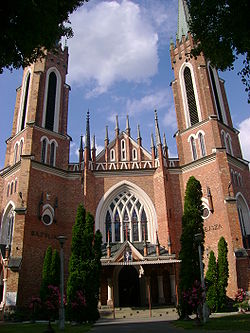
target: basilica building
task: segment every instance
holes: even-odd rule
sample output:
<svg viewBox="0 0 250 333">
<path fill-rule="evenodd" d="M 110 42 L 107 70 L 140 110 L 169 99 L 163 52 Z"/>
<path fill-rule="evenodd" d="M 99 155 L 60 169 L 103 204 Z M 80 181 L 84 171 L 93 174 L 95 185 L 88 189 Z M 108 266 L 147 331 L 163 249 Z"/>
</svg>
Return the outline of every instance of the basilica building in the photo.
<svg viewBox="0 0 250 333">
<path fill-rule="evenodd" d="M 166 140 L 158 120 L 156 111 L 152 110 L 152 119 L 155 125 L 155 132 L 151 139 L 151 151 L 143 147 L 139 126 L 136 139 L 131 137 L 129 118 L 127 117 L 126 128 L 121 130 L 117 116 L 115 129 L 106 129 L 103 151 L 96 155 L 95 137 L 90 138 L 91 114 L 87 113 L 85 143 L 81 137 L 79 147 L 79 160 L 76 164 L 69 161 L 70 137 L 67 131 L 68 103 L 70 88 L 66 81 L 68 62 L 68 48 L 58 47 L 57 53 L 47 52 L 46 57 L 24 69 L 22 84 L 17 91 L 11 136 L 6 141 L 6 155 L 4 168 L 0 172 L 0 308 L 7 306 L 26 306 L 33 296 L 39 295 L 42 268 L 45 251 L 49 245 L 59 249 L 58 235 L 64 235 L 68 239 L 65 245 L 65 276 L 67 280 L 67 266 L 70 255 L 71 237 L 77 208 L 80 203 L 95 217 L 95 228 L 101 231 L 103 238 L 103 247 L 100 301 L 102 305 L 129 306 L 143 306 L 147 304 L 176 304 L 178 300 L 178 282 L 180 241 L 185 190 L 189 177 L 193 176 L 200 181 L 203 193 L 205 243 L 204 260 L 206 268 L 210 250 L 217 254 L 217 244 L 222 235 L 228 243 L 229 279 L 228 296 L 232 298 L 239 287 L 250 290 L 250 181 L 248 163 L 243 157 L 238 137 L 239 133 L 233 126 L 223 81 L 218 75 L 217 71 L 202 54 L 196 58 L 189 56 L 194 40 L 188 31 L 186 6 L 183 0 L 179 4 L 178 32 L 176 41 L 170 44 L 171 63 L 175 78 L 172 83 L 178 129 L 175 135 L 179 158 L 169 158 Z"/>
</svg>

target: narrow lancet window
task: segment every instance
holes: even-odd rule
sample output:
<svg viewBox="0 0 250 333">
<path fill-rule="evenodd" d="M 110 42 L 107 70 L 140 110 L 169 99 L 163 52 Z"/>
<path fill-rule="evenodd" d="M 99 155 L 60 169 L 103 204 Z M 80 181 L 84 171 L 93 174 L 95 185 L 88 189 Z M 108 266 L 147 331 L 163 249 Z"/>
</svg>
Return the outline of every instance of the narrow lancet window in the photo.
<svg viewBox="0 0 250 333">
<path fill-rule="evenodd" d="M 29 91 L 30 79 L 30 73 L 28 73 L 26 81 L 25 90 L 23 106 L 22 111 L 21 121 L 21 125 L 20 130 L 23 130 L 25 126 L 27 110 L 28 100 Z"/>
<path fill-rule="evenodd" d="M 185 67 L 184 72 L 184 77 L 186 92 L 187 102 L 189 114 L 190 124 L 192 126 L 199 122 L 198 111 L 195 96 L 193 84 L 192 80 L 191 71 L 189 67 Z"/>
<path fill-rule="evenodd" d="M 53 72 L 51 72 L 49 76 L 48 88 L 47 97 L 46 113 L 45 128 L 49 129 L 49 130 L 53 131 L 54 127 L 55 110 L 56 104 L 56 97 L 57 79 L 56 74 Z"/>
<path fill-rule="evenodd" d="M 206 156 L 206 152 L 205 147 L 204 137 L 202 133 L 199 133 L 199 137 L 198 135 L 199 139 L 200 147 L 201 155 L 202 157 Z"/>
<path fill-rule="evenodd" d="M 209 70 L 212 86 L 213 89 L 215 102 L 217 110 L 219 120 L 222 122 L 223 122 L 222 112 L 219 99 L 217 88 L 216 86 L 214 74 L 212 69 L 210 65 L 209 67 Z"/>
<path fill-rule="evenodd" d="M 41 161 L 42 163 L 46 163 L 47 147 L 47 140 L 44 138 L 42 142 L 41 158 Z"/>
<path fill-rule="evenodd" d="M 50 166 L 54 166 L 55 164 L 55 144 L 56 143 L 52 142 L 50 148 Z"/>
<path fill-rule="evenodd" d="M 197 153 L 195 141 L 194 137 L 191 137 L 190 142 L 191 146 L 192 156 L 193 160 L 197 160 Z"/>
</svg>

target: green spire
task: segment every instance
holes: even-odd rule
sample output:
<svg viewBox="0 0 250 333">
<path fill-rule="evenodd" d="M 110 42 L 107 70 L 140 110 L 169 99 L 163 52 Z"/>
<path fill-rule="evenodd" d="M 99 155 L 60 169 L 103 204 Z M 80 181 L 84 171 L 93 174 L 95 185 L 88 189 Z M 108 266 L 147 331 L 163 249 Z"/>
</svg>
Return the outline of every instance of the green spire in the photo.
<svg viewBox="0 0 250 333">
<path fill-rule="evenodd" d="M 178 27 L 177 38 L 181 41 L 183 35 L 187 36 L 188 30 L 189 32 L 189 27 L 188 22 L 190 18 L 188 8 L 186 1 L 187 0 L 179 0 L 178 9 Z"/>
</svg>

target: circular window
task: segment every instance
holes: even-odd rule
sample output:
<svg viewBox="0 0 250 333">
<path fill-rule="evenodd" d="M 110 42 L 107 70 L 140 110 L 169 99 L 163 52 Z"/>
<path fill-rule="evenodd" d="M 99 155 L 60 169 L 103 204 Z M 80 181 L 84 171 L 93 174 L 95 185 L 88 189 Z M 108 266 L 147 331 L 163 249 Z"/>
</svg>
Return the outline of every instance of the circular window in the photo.
<svg viewBox="0 0 250 333">
<path fill-rule="evenodd" d="M 208 218 L 208 217 L 210 213 L 209 209 L 206 207 L 204 207 L 202 216 L 203 216 L 204 219 Z"/>
<path fill-rule="evenodd" d="M 47 225 L 51 224 L 52 222 L 51 216 L 47 214 L 44 214 L 42 217 L 43 222 Z"/>
</svg>

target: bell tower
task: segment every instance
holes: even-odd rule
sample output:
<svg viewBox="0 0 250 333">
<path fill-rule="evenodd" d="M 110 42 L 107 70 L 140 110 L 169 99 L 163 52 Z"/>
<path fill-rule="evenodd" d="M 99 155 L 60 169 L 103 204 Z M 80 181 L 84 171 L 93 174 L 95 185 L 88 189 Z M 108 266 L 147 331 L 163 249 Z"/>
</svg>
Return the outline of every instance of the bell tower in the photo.
<svg viewBox="0 0 250 333">
<path fill-rule="evenodd" d="M 250 222 L 249 213 L 250 199 L 248 187 L 249 181 L 248 161 L 243 160 L 238 135 L 239 133 L 233 126 L 225 91 L 224 82 L 218 75 L 217 71 L 205 57 L 202 53 L 196 57 L 192 56 L 191 51 L 194 45 L 194 41 L 188 26 L 189 17 L 188 8 L 185 0 L 179 0 L 178 23 L 178 30 L 175 43 L 171 41 L 170 50 L 172 67 L 175 78 L 172 83 L 178 128 L 176 135 L 178 153 L 184 188 L 182 193 L 190 176 L 194 176 L 201 182 L 203 193 L 203 201 L 206 214 L 204 218 L 205 248 L 208 254 L 211 249 L 217 254 L 217 244 L 222 235 L 228 243 L 228 254 L 230 277 L 228 291 L 229 296 L 233 296 L 238 287 L 248 289 L 248 282 L 242 280 L 243 272 L 247 266 L 247 253 L 244 248 L 250 248 Z M 237 259 L 239 249 L 242 249 L 242 261 Z M 245 213 L 241 215 L 241 204 L 244 200 Z"/>
<path fill-rule="evenodd" d="M 35 160 L 53 167 L 66 168 L 68 163 L 69 139 L 67 132 L 68 98 L 70 87 L 65 83 L 66 79 L 68 63 L 68 47 L 63 48 L 59 45 L 54 52 L 46 51 L 45 57 L 40 59 L 24 69 L 22 84 L 17 90 L 16 103 L 11 136 L 7 141 L 7 150 L 5 163 L 5 167 L 15 164 L 20 160 L 21 155 L 31 155 Z"/>
</svg>

